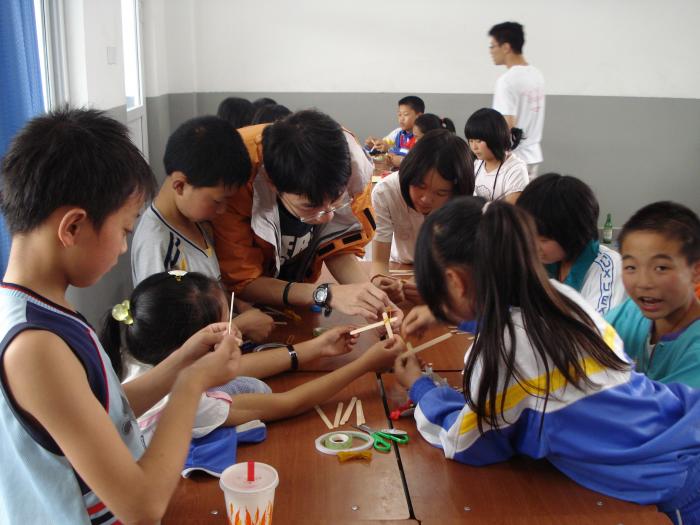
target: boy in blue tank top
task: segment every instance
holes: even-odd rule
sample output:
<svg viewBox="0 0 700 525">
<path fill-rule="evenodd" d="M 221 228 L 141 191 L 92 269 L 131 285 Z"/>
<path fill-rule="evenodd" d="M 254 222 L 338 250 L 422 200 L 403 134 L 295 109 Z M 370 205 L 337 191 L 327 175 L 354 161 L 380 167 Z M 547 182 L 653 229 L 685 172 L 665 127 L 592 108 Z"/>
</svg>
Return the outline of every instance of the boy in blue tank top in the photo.
<svg viewBox="0 0 700 525">
<path fill-rule="evenodd" d="M 65 294 L 68 285 L 87 287 L 99 280 L 126 250 L 126 237 L 133 228 L 145 199 L 152 196 L 155 184 L 150 168 L 130 140 L 127 128 L 97 110 L 63 110 L 33 119 L 18 135 L 4 159 L 2 209 L 13 240 L 7 270 L 0 287 L 0 454 L 0 524 L 156 522 L 162 517 L 177 483 L 188 448 L 196 408 L 202 391 L 235 377 L 240 353 L 234 336 L 225 336 L 225 323 L 209 326 L 196 334 L 162 364 L 122 388 L 108 357 L 88 323 L 67 301 Z M 170 401 L 149 448 L 145 450 L 135 418 L 170 391 Z"/>
</svg>

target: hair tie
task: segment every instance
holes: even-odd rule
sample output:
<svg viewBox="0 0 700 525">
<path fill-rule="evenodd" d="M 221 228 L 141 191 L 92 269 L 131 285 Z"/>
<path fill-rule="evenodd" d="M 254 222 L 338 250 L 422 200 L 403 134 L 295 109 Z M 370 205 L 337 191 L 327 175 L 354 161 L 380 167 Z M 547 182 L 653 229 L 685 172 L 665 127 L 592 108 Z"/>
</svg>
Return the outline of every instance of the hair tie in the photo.
<svg viewBox="0 0 700 525">
<path fill-rule="evenodd" d="M 126 325 L 132 325 L 134 321 L 131 315 L 130 310 L 130 302 L 128 299 L 114 306 L 111 313 L 113 319 Z"/>
<path fill-rule="evenodd" d="M 181 280 L 188 272 L 184 270 L 172 270 L 168 271 L 168 275 L 174 276 L 177 281 L 180 282 Z"/>
</svg>

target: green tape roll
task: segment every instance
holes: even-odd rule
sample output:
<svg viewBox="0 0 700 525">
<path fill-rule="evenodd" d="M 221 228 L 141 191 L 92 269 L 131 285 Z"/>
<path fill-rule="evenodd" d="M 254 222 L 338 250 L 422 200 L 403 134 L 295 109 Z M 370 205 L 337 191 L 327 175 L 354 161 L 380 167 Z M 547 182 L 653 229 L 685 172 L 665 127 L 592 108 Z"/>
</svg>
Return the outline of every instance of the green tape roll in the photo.
<svg viewBox="0 0 700 525">
<path fill-rule="evenodd" d="M 329 449 L 334 450 L 343 450 L 351 448 L 353 440 L 352 436 L 348 435 L 344 433 L 336 433 L 330 435 L 326 437 L 323 444 Z"/>
</svg>

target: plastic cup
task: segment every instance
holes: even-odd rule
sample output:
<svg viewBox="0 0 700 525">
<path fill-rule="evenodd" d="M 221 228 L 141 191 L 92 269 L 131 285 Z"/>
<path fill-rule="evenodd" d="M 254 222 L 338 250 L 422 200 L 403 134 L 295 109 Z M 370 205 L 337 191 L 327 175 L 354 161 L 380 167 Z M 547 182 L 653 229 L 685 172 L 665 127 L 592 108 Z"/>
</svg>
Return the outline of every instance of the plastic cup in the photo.
<svg viewBox="0 0 700 525">
<path fill-rule="evenodd" d="M 275 490 L 279 482 L 278 472 L 272 467 L 264 463 L 254 462 L 254 481 L 248 481 L 248 462 L 233 464 L 224 470 L 220 478 L 220 486 L 224 493 L 227 514 L 229 524 L 235 525 L 251 523 L 255 525 L 271 525 Z"/>
</svg>

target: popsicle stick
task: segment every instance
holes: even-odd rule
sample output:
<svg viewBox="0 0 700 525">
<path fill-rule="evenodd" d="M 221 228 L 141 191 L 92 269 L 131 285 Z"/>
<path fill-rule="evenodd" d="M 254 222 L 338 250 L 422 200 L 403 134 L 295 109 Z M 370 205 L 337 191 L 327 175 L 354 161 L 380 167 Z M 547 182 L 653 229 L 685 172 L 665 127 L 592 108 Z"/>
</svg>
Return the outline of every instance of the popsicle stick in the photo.
<svg viewBox="0 0 700 525">
<path fill-rule="evenodd" d="M 386 328 L 388 337 L 392 340 L 394 336 L 393 331 L 391 327 L 390 320 L 386 312 L 383 312 L 382 317 L 383 315 L 383 321 Z"/>
<path fill-rule="evenodd" d="M 347 407 L 345 412 L 342 417 L 340 421 L 340 425 L 342 425 L 346 424 L 349 419 L 357 401 L 357 397 L 353 396 L 350 401 Z"/>
<path fill-rule="evenodd" d="M 272 324 L 280 326 L 284 326 L 288 324 L 286 321 L 276 321 Z"/>
<path fill-rule="evenodd" d="M 363 411 L 362 404 L 361 400 L 359 398 L 356 403 L 356 423 L 358 426 L 366 423 Z"/>
<path fill-rule="evenodd" d="M 333 423 L 333 427 L 336 428 L 340 426 L 341 417 L 343 412 L 343 402 L 339 402 L 337 408 L 335 418 Z"/>
<path fill-rule="evenodd" d="M 377 322 L 369 324 L 359 328 L 357 328 L 349 332 L 350 335 L 355 335 L 371 329 L 377 328 L 382 326 L 385 324 L 385 320 L 382 320 Z M 389 318 L 389 322 L 390 321 L 394 318 Z"/>
<path fill-rule="evenodd" d="M 317 405 L 315 405 L 314 408 L 322 420 L 329 430 L 332 430 L 334 427 L 321 408 Z"/>
<path fill-rule="evenodd" d="M 448 332 L 444 334 L 433 339 L 414 348 L 410 348 L 405 352 L 401 355 L 404 357 L 415 354 L 446 340 L 453 336 L 455 334 Z"/>
<path fill-rule="evenodd" d="M 391 274 L 400 275 L 414 275 L 414 270 L 402 269 L 389 269 L 389 273 Z"/>
<path fill-rule="evenodd" d="M 231 299 L 229 316 L 228 331 L 228 335 L 232 334 L 231 333 L 232 325 L 232 321 L 234 302 L 234 292 L 232 291 L 231 295 Z"/>
</svg>

